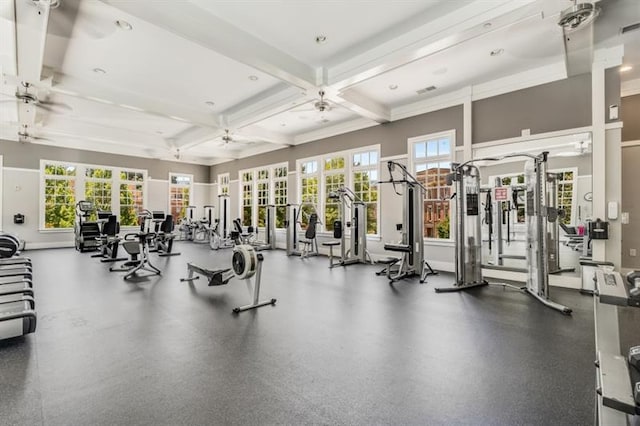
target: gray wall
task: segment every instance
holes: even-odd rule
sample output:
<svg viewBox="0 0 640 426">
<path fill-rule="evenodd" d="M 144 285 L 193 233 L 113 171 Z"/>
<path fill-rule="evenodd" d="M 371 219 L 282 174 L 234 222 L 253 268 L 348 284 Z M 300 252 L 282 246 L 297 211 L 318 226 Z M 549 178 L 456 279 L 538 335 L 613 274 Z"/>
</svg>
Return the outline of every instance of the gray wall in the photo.
<svg viewBox="0 0 640 426">
<path fill-rule="evenodd" d="M 640 269 L 640 198 L 637 185 L 640 180 L 640 151 L 640 146 L 635 146 L 631 147 L 622 147 L 622 212 L 629 212 L 629 224 L 622 224 L 622 266 L 626 268 Z M 637 252 L 637 257 L 631 257 L 629 252 L 634 247 Z"/>
<path fill-rule="evenodd" d="M 622 137 L 622 141 L 636 141 L 640 140 L 640 94 L 622 98 L 621 103 L 621 118 L 623 122 Z"/>
<path fill-rule="evenodd" d="M 473 102 L 472 107 L 472 113 L 473 143 L 478 143 L 522 136 L 522 129 L 530 129 L 531 134 L 535 134 L 582 127 L 591 125 L 591 74 L 583 74 L 577 76 Z"/>
<path fill-rule="evenodd" d="M 229 172 L 232 179 L 237 179 L 238 170 L 276 163 L 288 160 L 290 170 L 295 170 L 296 160 L 323 154 L 371 145 L 381 144 L 381 157 L 407 154 L 407 139 L 411 137 L 453 129 L 456 129 L 456 145 L 460 146 L 463 142 L 463 107 L 460 105 L 433 112 L 335 136 L 243 159 L 224 163 L 213 166 L 210 175 L 213 183 L 219 174 Z"/>
<path fill-rule="evenodd" d="M 39 170 L 41 159 L 120 167 L 128 167 L 147 170 L 150 178 L 167 180 L 170 172 L 194 174 L 194 182 L 209 183 L 209 167 L 207 166 L 165 161 L 155 159 L 111 154 L 97 152 L 63 148 L 31 143 L 20 143 L 12 141 L 0 140 L 0 153 L 3 157 L 4 167 L 22 168 Z"/>
</svg>

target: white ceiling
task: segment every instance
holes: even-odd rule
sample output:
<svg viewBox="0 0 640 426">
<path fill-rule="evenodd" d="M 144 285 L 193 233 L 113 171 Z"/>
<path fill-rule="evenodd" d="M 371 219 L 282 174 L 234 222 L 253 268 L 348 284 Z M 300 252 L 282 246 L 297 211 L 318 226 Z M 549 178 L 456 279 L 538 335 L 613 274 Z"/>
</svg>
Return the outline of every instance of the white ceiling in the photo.
<svg viewBox="0 0 640 426">
<path fill-rule="evenodd" d="M 245 0 L 241 1 L 203 0 L 180 1 L 60 0 L 60 7 L 48 8 L 45 0 L 0 0 L 0 137 L 14 141 L 25 124 L 30 135 L 43 137 L 31 142 L 148 157 L 172 159 L 203 164 L 214 164 L 424 112 L 424 104 L 432 106 L 465 88 L 502 87 L 509 78 L 520 85 L 558 78 L 564 59 L 563 35 L 556 24 L 558 12 L 570 5 L 569 0 Z M 640 31 L 621 36 L 620 27 L 640 21 L 640 3 L 636 0 L 602 0 L 598 4 L 604 9 L 595 26 L 596 49 L 625 44 L 625 61 L 635 68 L 621 76 L 625 81 L 640 78 Z M 28 91 L 55 105 L 51 111 L 12 101 L 16 89 L 23 91 L 22 80 L 32 84 Z M 322 89 L 331 108 L 323 112 L 313 109 Z M 115 24 L 117 20 L 128 22 L 134 28 L 128 32 Z M 220 138 L 228 128 L 234 140 L 225 144 Z M 438 89 L 421 95 L 415 92 L 433 84 Z M 318 44 L 314 38 L 326 35 L 326 43 Z M 504 51 L 496 57 L 489 54 L 496 48 Z"/>
</svg>

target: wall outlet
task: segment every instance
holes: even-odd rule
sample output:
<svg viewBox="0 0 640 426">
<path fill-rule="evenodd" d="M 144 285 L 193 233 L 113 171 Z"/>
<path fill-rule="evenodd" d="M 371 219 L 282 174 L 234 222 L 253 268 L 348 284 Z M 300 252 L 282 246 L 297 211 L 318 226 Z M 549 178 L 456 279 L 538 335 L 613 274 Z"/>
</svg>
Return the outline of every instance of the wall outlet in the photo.
<svg viewBox="0 0 640 426">
<path fill-rule="evenodd" d="M 631 248 L 629 251 L 629 255 L 630 257 L 634 257 L 637 256 L 637 250 L 635 248 Z"/>
<path fill-rule="evenodd" d="M 521 136 L 530 136 L 531 132 L 531 130 L 529 129 L 522 129 L 521 132 Z"/>
<path fill-rule="evenodd" d="M 618 105 L 610 105 L 609 108 L 609 119 L 612 120 L 617 120 L 619 116 L 618 107 Z"/>
</svg>

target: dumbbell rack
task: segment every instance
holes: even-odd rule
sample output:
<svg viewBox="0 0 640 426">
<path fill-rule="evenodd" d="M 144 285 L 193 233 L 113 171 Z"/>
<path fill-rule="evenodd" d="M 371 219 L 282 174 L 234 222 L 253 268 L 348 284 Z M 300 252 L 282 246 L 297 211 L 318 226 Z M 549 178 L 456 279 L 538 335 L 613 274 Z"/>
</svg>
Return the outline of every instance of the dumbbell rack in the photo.
<svg viewBox="0 0 640 426">
<path fill-rule="evenodd" d="M 23 257 L 12 257 L 8 258 L 0 258 L 0 340 L 35 332 L 36 322 L 35 302 L 32 282 L 33 278 L 31 259 Z"/>
<path fill-rule="evenodd" d="M 632 419 L 640 415 L 640 407 L 635 403 L 629 368 L 626 357 L 620 354 L 620 336 L 618 316 L 618 306 L 631 306 L 640 307 L 640 303 L 631 298 L 626 284 L 618 272 L 608 273 L 601 269 L 595 273 L 596 289 L 594 296 L 594 317 L 597 373 L 596 375 L 595 424 L 605 426 L 634 424 Z"/>
</svg>

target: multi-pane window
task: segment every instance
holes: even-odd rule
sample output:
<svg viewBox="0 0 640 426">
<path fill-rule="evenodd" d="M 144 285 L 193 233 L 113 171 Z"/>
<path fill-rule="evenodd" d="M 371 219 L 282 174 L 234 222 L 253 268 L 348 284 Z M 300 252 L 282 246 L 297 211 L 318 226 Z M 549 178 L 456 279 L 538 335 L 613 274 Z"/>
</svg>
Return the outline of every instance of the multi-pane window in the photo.
<svg viewBox="0 0 640 426">
<path fill-rule="evenodd" d="M 75 165 L 51 164 L 44 164 L 43 177 L 44 175 L 44 228 L 48 229 L 67 228 L 72 228 L 75 222 L 76 186 L 76 180 L 77 168 Z"/>
<path fill-rule="evenodd" d="M 286 166 L 275 167 L 273 170 L 273 187 L 274 203 L 276 210 L 276 228 L 285 228 L 286 212 L 286 206 L 288 202 L 288 167 Z"/>
<path fill-rule="evenodd" d="M 264 169 L 259 169 L 256 174 L 257 174 L 257 203 L 258 225 L 260 227 L 266 227 L 267 206 L 269 203 L 270 196 L 269 185 L 270 187 L 269 174 L 270 170 L 268 168 Z"/>
<path fill-rule="evenodd" d="M 286 215 L 287 195 L 287 190 L 288 168 L 286 164 L 261 167 L 256 169 L 244 170 L 240 172 L 240 178 L 242 186 L 242 221 L 244 226 L 253 225 L 260 227 L 266 227 L 267 223 L 267 206 L 271 205 L 275 205 L 276 209 L 275 224 L 276 228 L 284 228 L 284 224 Z"/>
<path fill-rule="evenodd" d="M 572 170 L 563 170 L 555 172 L 558 173 L 557 188 L 557 202 L 558 208 L 564 210 L 564 216 L 561 221 L 566 224 L 575 223 L 574 216 L 574 205 L 576 182 L 575 178 L 576 173 Z"/>
<path fill-rule="evenodd" d="M 367 234 L 377 234 L 378 228 L 378 155 L 377 151 L 366 151 L 357 153 L 353 155 L 352 170 L 353 190 L 357 197 L 365 203 L 367 222 Z"/>
<path fill-rule="evenodd" d="M 420 182 L 427 188 L 424 203 L 424 238 L 441 238 L 448 239 L 450 235 L 450 205 L 451 187 L 447 185 L 446 178 L 451 171 L 452 152 L 455 140 L 454 131 L 440 134 L 414 138 L 410 143 L 412 171 Z"/>
<path fill-rule="evenodd" d="M 88 219 L 93 220 L 97 219 L 96 211 L 97 211 L 112 212 L 112 178 L 113 174 L 111 169 L 103 168 L 85 168 L 85 195 L 84 199 L 93 203 L 96 210 L 92 212 Z"/>
<path fill-rule="evenodd" d="M 318 161 L 314 160 L 305 162 L 300 165 L 300 171 L 301 177 L 300 181 L 301 197 L 301 220 L 302 226 L 306 227 L 308 224 L 308 217 L 313 213 L 318 213 L 319 193 L 319 184 Z"/>
<path fill-rule="evenodd" d="M 133 226 L 137 225 L 137 213 L 143 209 L 143 193 L 144 175 L 140 172 L 124 170 L 120 172 L 119 199 L 120 201 L 119 218 L 121 226 Z"/>
<path fill-rule="evenodd" d="M 230 177 L 229 173 L 224 173 L 226 174 L 219 174 L 217 178 L 218 182 L 218 195 L 229 195 L 229 189 Z"/>
<path fill-rule="evenodd" d="M 326 231 L 333 231 L 335 221 L 340 219 L 340 200 L 332 197 L 331 194 L 336 192 L 340 188 L 345 186 L 345 156 L 336 156 L 330 157 L 324 159 L 324 168 L 323 166 L 324 176 L 325 199 L 324 210 L 324 225 Z"/>
<path fill-rule="evenodd" d="M 140 170 L 123 170 L 113 167 L 98 166 L 42 160 L 41 165 L 42 191 L 42 204 L 40 220 L 42 229 L 68 229 L 73 227 L 75 220 L 75 204 L 80 200 L 90 201 L 94 205 L 95 210 L 108 211 L 118 215 L 121 226 L 137 226 L 137 213 L 144 208 L 144 198 L 146 171 Z M 92 221 L 97 218 L 94 210 L 87 219 Z"/>
<path fill-rule="evenodd" d="M 376 182 L 379 178 L 379 152 L 377 146 L 355 151 L 345 151 L 326 155 L 322 157 L 300 160 L 299 165 L 300 174 L 299 179 L 300 198 L 302 215 L 301 221 L 305 227 L 309 213 L 317 212 L 325 230 L 329 232 L 333 230 L 334 221 L 339 218 L 340 201 L 329 195 L 343 186 L 353 191 L 359 199 L 363 201 L 367 209 L 367 234 L 378 234 L 379 210 L 378 186 Z"/>
<path fill-rule="evenodd" d="M 243 172 L 241 175 L 242 193 L 242 220 L 243 226 L 250 226 L 252 221 L 253 205 L 253 180 L 254 176 L 253 172 L 249 171 L 250 172 Z"/>
<path fill-rule="evenodd" d="M 193 192 L 192 188 L 193 184 L 193 176 L 191 175 L 170 173 L 169 190 L 169 205 L 170 213 L 176 223 L 186 216 L 187 207 L 190 205 L 191 197 Z"/>
</svg>

